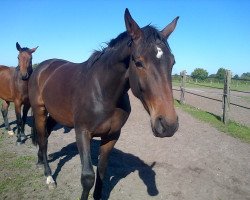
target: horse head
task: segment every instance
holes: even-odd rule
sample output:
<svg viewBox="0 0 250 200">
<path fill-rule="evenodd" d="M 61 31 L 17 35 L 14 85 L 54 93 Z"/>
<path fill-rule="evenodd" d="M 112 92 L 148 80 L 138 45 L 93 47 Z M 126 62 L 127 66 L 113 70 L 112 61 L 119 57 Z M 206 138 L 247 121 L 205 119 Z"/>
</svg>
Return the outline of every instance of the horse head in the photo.
<svg viewBox="0 0 250 200">
<path fill-rule="evenodd" d="M 129 73 L 129 81 L 131 89 L 134 95 L 139 98 L 147 112 L 149 113 L 151 120 L 151 125 L 153 132 L 156 137 L 172 137 L 177 130 L 179 125 L 177 115 L 174 106 L 172 87 L 172 80 L 171 78 L 172 68 L 175 62 L 174 54 L 173 56 L 167 42 L 167 39 L 174 30 L 176 26 L 178 18 L 176 18 L 161 31 L 156 30 L 153 26 L 147 26 L 141 29 L 131 16 L 127 8 L 125 14 L 125 23 L 128 35 L 130 35 L 131 39 L 129 43 L 131 52 L 130 56 Z"/>
<path fill-rule="evenodd" d="M 32 53 L 34 53 L 38 47 L 30 49 L 26 47 L 22 48 L 17 41 L 16 46 L 17 50 L 19 51 L 18 60 L 18 70 L 20 70 L 21 79 L 23 80 L 27 80 L 30 76 L 33 70 L 32 69 Z"/>
</svg>

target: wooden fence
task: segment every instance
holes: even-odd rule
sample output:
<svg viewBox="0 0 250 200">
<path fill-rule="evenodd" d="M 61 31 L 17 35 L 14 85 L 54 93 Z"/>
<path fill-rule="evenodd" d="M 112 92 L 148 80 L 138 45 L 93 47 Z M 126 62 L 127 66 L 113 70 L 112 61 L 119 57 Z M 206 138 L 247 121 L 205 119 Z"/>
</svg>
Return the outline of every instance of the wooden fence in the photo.
<svg viewBox="0 0 250 200">
<path fill-rule="evenodd" d="M 229 119 L 229 115 L 230 105 L 232 105 L 247 109 L 250 109 L 249 107 L 244 106 L 233 103 L 230 102 L 230 99 L 231 91 L 246 93 L 250 93 L 250 92 L 243 91 L 237 90 L 231 90 L 230 86 L 231 82 L 231 79 L 232 75 L 230 70 L 226 70 L 224 81 L 224 86 L 222 94 L 222 99 L 217 99 L 202 95 L 191 92 L 186 90 L 186 83 L 187 77 L 186 72 L 185 70 L 180 73 L 181 81 L 180 86 L 180 90 L 176 90 L 179 91 L 180 91 L 180 102 L 181 104 L 185 104 L 186 103 L 185 98 L 185 93 L 187 93 L 193 95 L 194 95 L 212 100 L 220 102 L 222 102 L 222 115 L 221 119 L 225 124 L 227 123 Z M 194 83 L 195 85 L 208 87 L 210 88 L 214 88 L 218 89 L 218 88 L 210 86 L 204 85 L 198 83 Z"/>
</svg>

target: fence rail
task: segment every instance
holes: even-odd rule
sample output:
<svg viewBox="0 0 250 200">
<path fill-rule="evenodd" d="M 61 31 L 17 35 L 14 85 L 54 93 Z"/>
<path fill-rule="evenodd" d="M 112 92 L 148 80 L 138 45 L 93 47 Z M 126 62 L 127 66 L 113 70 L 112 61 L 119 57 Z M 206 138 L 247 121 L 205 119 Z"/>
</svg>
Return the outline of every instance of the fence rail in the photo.
<svg viewBox="0 0 250 200">
<path fill-rule="evenodd" d="M 181 81 L 180 90 L 176 89 L 174 89 L 172 90 L 180 91 L 180 103 L 185 104 L 185 93 L 186 93 L 204 98 L 205 98 L 219 102 L 222 102 L 223 111 L 222 116 L 222 121 L 225 123 L 227 123 L 229 116 L 228 112 L 229 114 L 230 105 L 236 106 L 242 108 L 250 110 L 250 108 L 246 106 L 245 106 L 230 102 L 231 96 L 231 91 L 243 93 L 250 94 L 250 92 L 246 91 L 236 90 L 232 90 L 230 89 L 231 79 L 231 72 L 228 70 L 226 70 L 226 72 L 224 82 L 224 88 L 222 88 L 200 84 L 187 82 L 186 72 L 185 70 L 180 73 Z M 186 87 L 186 83 L 215 89 L 222 90 L 222 93 L 219 95 L 223 96 L 221 100 L 192 92 L 187 90 Z M 237 79 L 235 80 L 239 80 L 241 79 Z"/>
<path fill-rule="evenodd" d="M 188 81 L 192 78 L 190 76 L 186 75 L 186 78 L 187 82 L 185 83 L 189 84 L 205 87 L 216 89 L 223 89 L 223 87 L 219 87 L 206 85 L 201 83 L 193 82 Z M 237 88 L 238 86 L 238 82 L 246 82 L 247 85 L 250 85 L 250 80 L 248 79 L 236 78 L 232 78 L 230 79 L 234 81 L 234 84 L 231 85 L 235 85 L 235 82 L 237 82 Z M 204 81 L 204 83 L 208 83 L 209 84 L 209 80 L 213 81 L 211 82 L 210 83 L 216 83 L 216 82 L 220 83 L 224 82 L 224 79 L 212 78 L 207 78 L 206 80 L 208 81 Z M 243 93 L 250 94 L 250 91 L 246 91 L 235 89 L 231 89 L 231 91 L 239 92 Z M 173 80 L 176 80 L 181 81 L 182 79 L 182 75 L 174 75 L 173 78 Z M 185 70 L 181 72 L 182 74 Z M 243 85 L 245 84 L 240 84 Z"/>
<path fill-rule="evenodd" d="M 218 87 L 206 85 L 197 83 L 188 82 L 188 84 L 190 84 L 200 86 L 209 88 L 218 89 L 220 90 L 224 88 L 220 87 Z M 235 90 L 231 89 L 231 91 L 243 93 L 250 94 L 250 91 Z"/>
<path fill-rule="evenodd" d="M 197 96 L 205 98 L 216 101 L 221 102 L 223 101 L 218 99 L 217 99 L 206 96 L 191 92 L 186 90 L 185 93 L 187 93 Z M 175 89 L 172 90 L 179 91 L 181 92 L 181 90 Z"/>
</svg>

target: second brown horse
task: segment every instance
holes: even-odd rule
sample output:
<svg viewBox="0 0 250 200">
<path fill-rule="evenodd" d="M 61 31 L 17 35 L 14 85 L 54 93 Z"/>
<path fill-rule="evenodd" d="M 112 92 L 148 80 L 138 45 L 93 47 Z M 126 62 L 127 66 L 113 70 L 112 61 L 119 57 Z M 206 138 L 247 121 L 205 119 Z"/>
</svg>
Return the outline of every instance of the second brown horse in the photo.
<svg viewBox="0 0 250 200">
<path fill-rule="evenodd" d="M 17 68 L 0 65 L 0 99 L 2 99 L 2 106 L 1 111 L 4 119 L 5 127 L 9 134 L 12 135 L 14 134 L 10 127 L 8 119 L 8 109 L 10 102 L 14 102 L 17 122 L 17 144 L 21 144 L 27 138 L 24 132 L 24 128 L 27 116 L 28 111 L 30 107 L 28 96 L 28 80 L 32 72 L 32 53 L 34 53 L 38 47 L 30 49 L 26 47 L 22 48 L 17 42 L 16 47 L 19 52 L 18 59 L 18 64 Z M 23 104 L 23 115 L 21 118 L 21 108 Z"/>
</svg>

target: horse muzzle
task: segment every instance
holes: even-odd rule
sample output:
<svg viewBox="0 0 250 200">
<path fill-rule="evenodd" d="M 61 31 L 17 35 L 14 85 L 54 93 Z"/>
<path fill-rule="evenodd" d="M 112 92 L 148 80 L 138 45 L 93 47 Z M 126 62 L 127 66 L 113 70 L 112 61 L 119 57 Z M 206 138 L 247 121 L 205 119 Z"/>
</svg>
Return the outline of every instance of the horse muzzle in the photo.
<svg viewBox="0 0 250 200">
<path fill-rule="evenodd" d="M 152 129 L 154 136 L 162 138 L 165 137 L 172 137 L 176 131 L 177 131 L 179 126 L 178 117 L 176 118 L 175 122 L 169 123 L 166 118 L 161 116 L 160 116 L 156 118 L 152 124 L 151 122 Z"/>
<path fill-rule="evenodd" d="M 29 76 L 30 76 L 29 73 L 27 73 L 24 75 L 22 74 L 21 76 L 22 80 L 28 80 Z"/>
<path fill-rule="evenodd" d="M 21 74 L 21 79 L 25 81 L 26 80 L 28 80 L 31 75 L 33 71 L 34 70 L 29 70 L 25 73 L 21 73 L 20 76 Z"/>
</svg>

